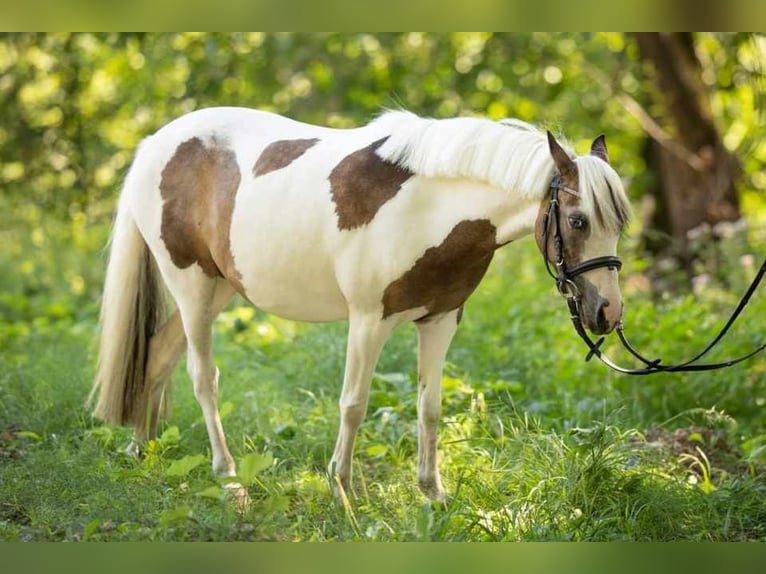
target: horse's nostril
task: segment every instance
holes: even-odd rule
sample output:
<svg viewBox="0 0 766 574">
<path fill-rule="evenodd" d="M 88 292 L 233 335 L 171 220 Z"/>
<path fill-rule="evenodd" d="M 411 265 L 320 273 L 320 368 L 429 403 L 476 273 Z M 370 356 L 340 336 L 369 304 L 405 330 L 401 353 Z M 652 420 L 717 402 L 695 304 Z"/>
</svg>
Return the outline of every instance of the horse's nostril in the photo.
<svg viewBox="0 0 766 574">
<path fill-rule="evenodd" d="M 606 300 L 602 300 L 597 309 L 596 316 L 597 325 L 602 332 L 604 332 L 608 330 L 609 325 L 606 317 L 605 308 L 609 306 L 609 302 Z"/>
</svg>

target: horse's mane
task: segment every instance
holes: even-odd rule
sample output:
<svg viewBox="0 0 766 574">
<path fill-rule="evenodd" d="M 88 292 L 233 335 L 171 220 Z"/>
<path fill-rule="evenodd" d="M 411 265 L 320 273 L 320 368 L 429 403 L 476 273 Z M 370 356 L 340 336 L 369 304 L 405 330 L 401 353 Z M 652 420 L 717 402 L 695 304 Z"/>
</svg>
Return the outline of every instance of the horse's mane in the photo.
<svg viewBox="0 0 766 574">
<path fill-rule="evenodd" d="M 610 232 L 619 232 L 627 223 L 631 215 L 631 207 L 622 182 L 618 174 L 607 163 L 592 155 L 575 157 L 579 176 L 579 190 L 582 209 L 594 215 L 597 223 L 603 228 Z"/>
<path fill-rule="evenodd" d="M 555 170 L 545 134 L 534 126 L 520 120 L 508 119 L 497 122 L 486 119 L 465 117 L 446 119 L 422 118 L 408 111 L 395 110 L 383 113 L 371 125 L 390 135 L 377 152 L 381 157 L 422 176 L 466 178 L 482 181 L 523 198 L 543 198 L 547 191 Z M 563 146 L 577 163 L 580 175 L 581 208 L 596 215 L 598 221 L 606 228 L 612 230 L 621 228 L 627 220 L 630 210 L 620 178 L 608 164 L 592 156 L 576 157 L 572 150 Z M 601 182 L 606 179 L 607 185 L 597 185 Z"/>
</svg>

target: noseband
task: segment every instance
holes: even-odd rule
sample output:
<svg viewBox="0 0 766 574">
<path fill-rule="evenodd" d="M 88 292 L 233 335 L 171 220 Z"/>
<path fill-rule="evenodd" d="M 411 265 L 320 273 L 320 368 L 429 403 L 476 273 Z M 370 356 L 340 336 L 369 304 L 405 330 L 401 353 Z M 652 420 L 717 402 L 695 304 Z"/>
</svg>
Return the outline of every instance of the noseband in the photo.
<svg viewBox="0 0 766 574">
<path fill-rule="evenodd" d="M 561 232 L 560 209 L 558 194 L 560 190 L 579 198 L 579 192 L 563 184 L 560 176 L 557 172 L 550 184 L 550 200 L 542 220 L 543 256 L 547 271 L 556 282 L 557 288 L 562 295 L 573 297 L 579 304 L 580 294 L 574 282 L 574 278 L 581 274 L 595 269 L 604 268 L 620 270 L 622 266 L 621 260 L 615 256 L 605 256 L 597 257 L 578 263 L 570 265 L 565 261 L 563 239 Z M 552 238 L 556 273 L 554 273 L 547 255 L 548 251 L 547 247 L 550 239 Z"/>
<path fill-rule="evenodd" d="M 751 352 L 737 358 L 715 363 L 695 364 L 721 340 L 742 312 L 766 274 L 766 259 L 759 271 L 727 322 L 712 341 L 699 353 L 689 360 L 675 365 L 662 364 L 662 359 L 650 360 L 641 355 L 627 339 L 621 322 L 617 325 L 616 330 L 621 342 L 631 355 L 645 365 L 641 368 L 626 368 L 617 364 L 603 354 L 600 348 L 605 340 L 603 336 L 594 342 L 587 333 L 582 323 L 580 306 L 581 295 L 574 281 L 575 277 L 590 270 L 605 268 L 620 270 L 622 266 L 621 260 L 615 256 L 605 256 L 593 258 L 573 265 L 568 265 L 564 258 L 564 248 L 561 228 L 558 192 L 562 191 L 576 197 L 580 196 L 578 191 L 564 185 L 561 180 L 561 176 L 557 173 L 553 178 L 550 185 L 550 200 L 542 221 L 542 245 L 543 257 L 547 271 L 554 280 L 560 293 L 565 296 L 574 328 L 589 350 L 584 360 L 588 361 L 594 356 L 614 371 L 630 375 L 645 375 L 663 372 L 693 372 L 713 370 L 731 366 L 748 359 L 766 349 L 766 343 L 762 343 Z M 555 274 L 548 258 L 548 241 L 553 240 Z"/>
</svg>

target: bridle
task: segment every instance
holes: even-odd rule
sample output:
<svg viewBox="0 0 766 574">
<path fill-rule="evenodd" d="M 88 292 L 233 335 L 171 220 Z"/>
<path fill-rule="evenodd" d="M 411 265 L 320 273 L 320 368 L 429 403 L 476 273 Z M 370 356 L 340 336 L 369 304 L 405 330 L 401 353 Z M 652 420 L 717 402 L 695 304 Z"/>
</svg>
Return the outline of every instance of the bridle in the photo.
<svg viewBox="0 0 766 574">
<path fill-rule="evenodd" d="M 615 256 L 603 256 L 594 258 L 572 265 L 567 264 L 564 257 L 564 248 L 560 222 L 560 210 L 558 192 L 563 191 L 576 197 L 580 196 L 579 192 L 567 186 L 562 183 L 561 175 L 557 173 L 553 178 L 550 185 L 550 200 L 542 219 L 543 256 L 547 271 L 556 282 L 557 288 L 562 295 L 573 297 L 579 302 L 580 298 L 579 290 L 574 282 L 575 277 L 585 272 L 600 268 L 606 268 L 620 270 L 622 266 L 621 260 Z M 554 273 L 547 255 L 547 249 L 549 238 L 553 239 L 553 247 L 556 273 Z"/>
<path fill-rule="evenodd" d="M 588 361 L 594 356 L 610 368 L 621 373 L 631 375 L 645 375 L 663 372 L 686 372 L 705 371 L 728 367 L 749 359 L 766 348 L 766 341 L 751 352 L 735 359 L 714 363 L 695 364 L 715 346 L 725 335 L 748 303 L 766 273 L 766 259 L 729 319 L 713 340 L 699 353 L 690 360 L 674 365 L 661 364 L 663 359 L 649 360 L 639 353 L 627 339 L 622 321 L 617 325 L 616 330 L 621 342 L 631 355 L 644 364 L 642 368 L 628 368 L 620 366 L 604 355 L 600 349 L 606 338 L 601 337 L 596 341 L 592 340 L 583 326 L 581 316 L 581 304 L 582 296 L 574 281 L 575 277 L 588 271 L 601 268 L 620 270 L 622 266 L 621 260 L 615 256 L 605 256 L 593 258 L 573 265 L 568 265 L 564 257 L 565 253 L 560 220 L 559 190 L 579 198 L 579 192 L 563 184 L 561 175 L 556 173 L 551 182 L 549 203 L 541 221 L 542 231 L 542 242 L 541 249 L 547 272 L 556 282 L 557 289 L 566 299 L 570 314 L 570 318 L 577 333 L 589 349 L 584 360 Z M 553 249 L 555 274 L 548 257 L 548 243 L 553 240 Z"/>
</svg>

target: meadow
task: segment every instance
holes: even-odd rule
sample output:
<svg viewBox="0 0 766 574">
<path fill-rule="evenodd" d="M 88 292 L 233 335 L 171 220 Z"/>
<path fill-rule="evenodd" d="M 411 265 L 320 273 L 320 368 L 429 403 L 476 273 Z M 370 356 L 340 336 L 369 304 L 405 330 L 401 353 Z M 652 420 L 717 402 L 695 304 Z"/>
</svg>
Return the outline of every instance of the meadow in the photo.
<svg viewBox="0 0 766 574">
<path fill-rule="evenodd" d="M 297 324 L 266 315 L 237 300 L 215 322 L 216 359 L 221 372 L 221 408 L 230 446 L 252 499 L 248 509 L 238 509 L 212 478 L 207 434 L 183 364 L 175 372 L 172 413 L 140 461 L 122 454 L 131 437 L 128 429 L 101 425 L 84 406 L 94 369 L 99 301 L 110 215 L 108 211 L 60 217 L 23 200 L 2 198 L 0 269 L 0 541 L 132 541 L 269 540 L 291 541 L 742 540 L 766 540 L 766 363 L 760 357 L 733 368 L 703 373 L 625 377 L 584 359 L 586 350 L 571 328 L 565 306 L 545 272 L 533 241 L 528 238 L 501 249 L 482 284 L 467 304 L 463 321 L 450 351 L 445 375 L 439 463 L 451 498 L 444 506 L 427 502 L 416 485 L 416 415 L 415 328 L 401 328 L 386 346 L 374 377 L 368 415 L 357 440 L 353 497 L 338 503 L 325 470 L 334 445 L 345 344 L 346 324 Z M 760 263 L 766 240 L 762 221 L 752 219 L 747 241 L 722 242 L 715 247 L 720 274 L 696 282 L 694 288 L 651 293 L 642 272 L 647 262 L 632 256 L 634 232 L 623 238 L 625 319 L 631 338 L 647 354 L 680 361 L 702 348 L 729 314 Z M 758 293 L 728 338 L 711 355 L 711 359 L 732 357 L 762 342 L 766 297 Z M 612 335 L 606 347 L 618 360 L 629 362 Z"/>
</svg>

